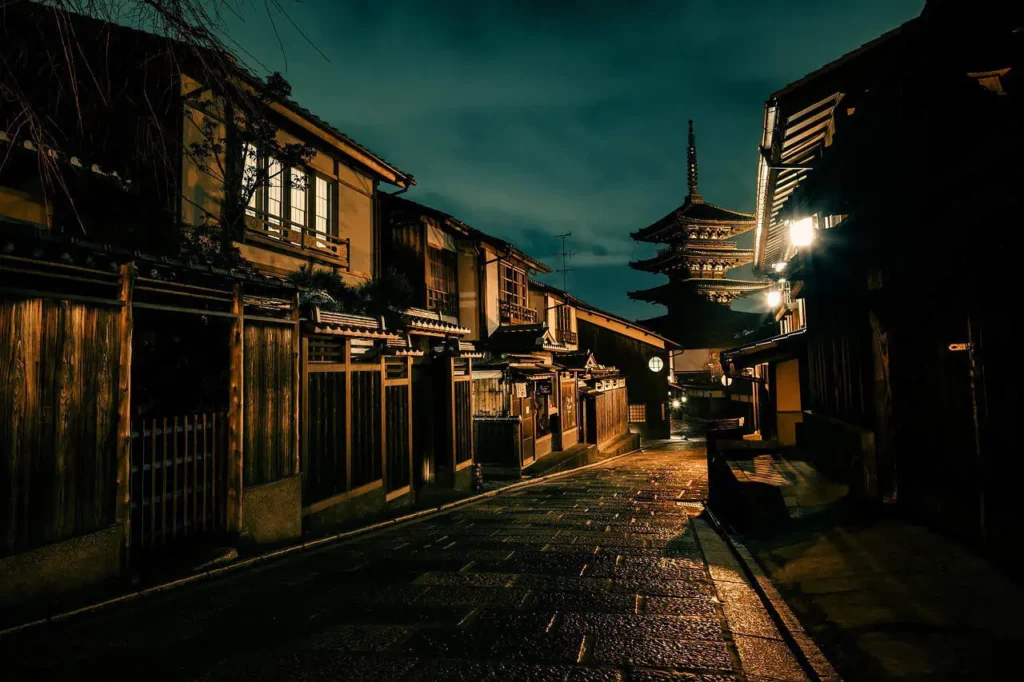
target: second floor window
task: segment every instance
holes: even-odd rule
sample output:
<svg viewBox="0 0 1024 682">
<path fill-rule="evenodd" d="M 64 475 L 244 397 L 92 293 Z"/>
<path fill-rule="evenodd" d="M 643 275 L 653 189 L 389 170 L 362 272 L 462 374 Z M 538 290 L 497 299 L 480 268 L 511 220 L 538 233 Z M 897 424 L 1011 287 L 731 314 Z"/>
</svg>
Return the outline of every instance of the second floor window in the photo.
<svg viewBox="0 0 1024 682">
<path fill-rule="evenodd" d="M 572 331 L 571 317 L 571 310 L 569 306 L 565 304 L 560 304 L 557 309 L 557 328 L 561 331 Z"/>
<path fill-rule="evenodd" d="M 500 271 L 501 301 L 515 305 L 525 307 L 527 306 L 527 283 L 525 271 L 514 267 L 506 263 L 500 263 Z"/>
<path fill-rule="evenodd" d="M 427 303 L 428 309 L 440 311 L 445 315 L 458 316 L 457 269 L 457 254 L 453 251 L 432 247 L 427 248 L 429 261 Z"/>
<path fill-rule="evenodd" d="M 289 226 L 296 241 L 302 242 L 301 234 L 306 231 L 336 238 L 338 230 L 336 217 L 337 195 L 337 182 L 308 169 L 287 167 L 271 156 L 256 152 L 251 145 L 247 145 L 244 156 L 244 169 L 243 182 L 246 189 L 251 192 L 246 213 L 261 219 L 267 232 L 280 238 L 293 239 L 279 229 L 266 229 L 275 226 Z M 322 240 L 316 240 L 317 246 L 322 244 Z"/>
</svg>

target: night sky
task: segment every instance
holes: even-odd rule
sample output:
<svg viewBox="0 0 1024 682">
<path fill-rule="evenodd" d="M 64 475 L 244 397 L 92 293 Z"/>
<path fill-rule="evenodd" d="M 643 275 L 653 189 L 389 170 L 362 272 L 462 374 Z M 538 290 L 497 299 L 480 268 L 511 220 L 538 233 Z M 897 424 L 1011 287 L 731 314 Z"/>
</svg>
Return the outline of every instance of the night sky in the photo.
<svg viewBox="0 0 1024 682">
<path fill-rule="evenodd" d="M 653 317 L 664 309 L 627 300 L 625 291 L 659 285 L 664 278 L 630 270 L 628 260 L 648 255 L 651 247 L 634 244 L 627 235 L 679 206 L 685 196 L 686 121 L 694 118 L 699 156 L 700 189 L 706 201 L 750 213 L 754 208 L 757 151 L 765 99 L 770 93 L 920 13 L 925 0 L 776 0 L 729 0 L 625 2 L 448 2 L 306 0 L 302 4 L 279 0 L 290 17 L 273 10 L 273 23 L 263 11 L 263 0 L 255 0 L 243 20 L 229 20 L 240 55 L 258 72 L 281 71 L 293 86 L 296 100 L 417 179 L 408 197 L 446 211 L 476 227 L 509 240 L 555 267 L 560 246 L 555 234 L 572 231 L 569 290 L 592 303 L 631 318 Z"/>
</svg>

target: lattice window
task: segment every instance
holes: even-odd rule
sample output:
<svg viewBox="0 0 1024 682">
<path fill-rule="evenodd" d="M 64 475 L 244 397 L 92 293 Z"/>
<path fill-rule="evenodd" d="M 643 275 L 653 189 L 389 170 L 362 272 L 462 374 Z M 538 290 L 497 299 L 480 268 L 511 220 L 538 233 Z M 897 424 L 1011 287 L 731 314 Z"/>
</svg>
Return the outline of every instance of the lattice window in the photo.
<svg viewBox="0 0 1024 682">
<path fill-rule="evenodd" d="M 501 283 L 501 296 L 503 301 L 516 305 L 526 307 L 527 305 L 527 280 L 525 271 L 514 267 L 506 263 L 500 263 L 499 275 Z"/>
<path fill-rule="evenodd" d="M 628 419 L 630 423 L 646 423 L 646 404 L 630 404 L 628 407 Z"/>
<path fill-rule="evenodd" d="M 429 264 L 427 309 L 437 310 L 447 315 L 456 316 L 458 312 L 457 273 L 457 254 L 451 250 L 428 247 Z"/>
</svg>

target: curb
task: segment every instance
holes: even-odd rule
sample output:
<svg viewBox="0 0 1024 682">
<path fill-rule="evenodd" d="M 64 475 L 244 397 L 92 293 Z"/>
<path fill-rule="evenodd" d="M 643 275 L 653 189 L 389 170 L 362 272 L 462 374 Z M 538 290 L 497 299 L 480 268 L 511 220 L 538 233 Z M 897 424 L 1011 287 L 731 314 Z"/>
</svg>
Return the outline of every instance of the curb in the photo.
<svg viewBox="0 0 1024 682">
<path fill-rule="evenodd" d="M 819 682 L 844 682 L 841 677 L 801 625 L 770 578 L 744 544 L 721 523 L 710 508 L 705 505 L 704 509 L 712 523 L 725 539 L 733 553 L 739 560 L 743 566 L 749 581 L 788 645 L 804 668 Z"/>
<path fill-rule="evenodd" d="M 289 546 L 221 567 L 212 569 L 182 578 L 125 594 L 100 602 L 0 630 L 0 638 L 39 626 L 61 622 L 106 608 L 166 592 L 178 588 L 212 579 L 233 572 L 302 552 L 340 542 L 402 524 L 420 520 L 427 516 L 444 513 L 458 507 L 474 503 L 497 496 L 503 493 L 541 483 L 599 466 L 646 450 L 645 445 L 636 449 L 593 463 L 510 484 L 501 488 L 362 527 Z"/>
</svg>

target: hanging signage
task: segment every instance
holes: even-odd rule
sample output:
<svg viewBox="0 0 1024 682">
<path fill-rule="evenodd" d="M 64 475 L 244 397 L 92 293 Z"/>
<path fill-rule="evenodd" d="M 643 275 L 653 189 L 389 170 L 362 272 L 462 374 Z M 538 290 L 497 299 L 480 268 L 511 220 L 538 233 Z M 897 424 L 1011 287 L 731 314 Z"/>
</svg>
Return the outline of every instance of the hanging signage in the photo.
<svg viewBox="0 0 1024 682">
<path fill-rule="evenodd" d="M 519 398 L 525 398 L 527 395 L 527 385 L 525 382 L 519 383 L 513 383 L 514 397 Z"/>
<path fill-rule="evenodd" d="M 535 384 L 536 392 L 537 395 L 552 395 L 552 385 L 551 381 L 542 381 Z"/>
</svg>

